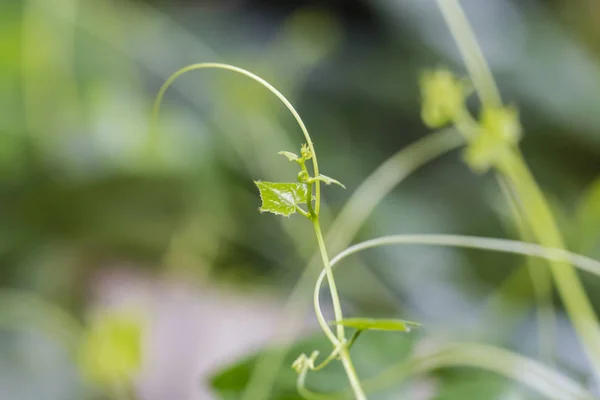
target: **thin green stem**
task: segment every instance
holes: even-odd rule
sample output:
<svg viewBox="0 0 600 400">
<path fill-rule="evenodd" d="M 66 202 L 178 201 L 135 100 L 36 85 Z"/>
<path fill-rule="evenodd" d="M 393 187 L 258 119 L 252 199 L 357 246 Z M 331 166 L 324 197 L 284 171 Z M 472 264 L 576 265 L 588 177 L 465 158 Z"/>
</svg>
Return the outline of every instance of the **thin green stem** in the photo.
<svg viewBox="0 0 600 400">
<path fill-rule="evenodd" d="M 502 103 L 499 91 L 496 85 L 491 72 L 488 66 L 470 25 L 458 0 L 438 0 L 438 5 L 453 36 L 465 63 L 467 69 L 472 79 L 475 89 L 478 93 L 483 103 L 493 106 L 500 106 Z"/>
<path fill-rule="evenodd" d="M 554 260 L 551 265 L 551 271 L 558 291 L 563 301 L 566 310 L 582 343 L 584 351 L 587 355 L 598 378 L 600 378 L 600 323 L 581 282 L 576 272 L 567 260 Z M 509 179 L 523 207 L 525 218 L 537 240 L 544 246 L 558 248 L 565 248 L 565 244 L 552 215 L 551 211 L 540 189 L 519 153 L 514 153 L 511 159 L 499 166 L 500 171 Z"/>
<path fill-rule="evenodd" d="M 343 317 L 342 310 L 336 285 L 326 248 L 322 232 L 320 226 L 318 215 L 313 219 L 313 223 L 324 267 L 325 274 L 327 275 L 332 301 L 334 312 L 336 322 L 342 321 Z M 360 381 L 351 360 L 349 352 L 345 347 L 341 347 L 340 354 L 340 358 L 345 370 L 351 386 L 357 400 L 365 400 L 366 396 L 361 386 Z M 337 342 L 342 343 L 346 342 L 344 328 L 342 324 L 337 324 Z M 315 308 L 318 317 L 322 315 L 319 308 Z M 329 336 L 328 333 L 329 329 L 323 331 Z M 338 343 L 332 342 L 336 345 Z"/>
<path fill-rule="evenodd" d="M 315 206 L 314 208 L 312 204 L 313 192 L 313 183 L 307 183 L 307 198 L 306 200 L 308 212 L 308 217 L 309 219 L 314 220 L 318 219 L 318 215 Z M 306 167 L 305 164 L 302 164 L 303 171 L 308 172 Z"/>
<path fill-rule="evenodd" d="M 300 207 L 301 206 L 296 205 L 296 211 L 305 217 L 309 219 L 311 219 L 310 208 L 311 210 L 310 206 L 308 212 Z"/>
<path fill-rule="evenodd" d="M 434 246 L 466 248 L 508 253 L 541 258 L 551 261 L 569 263 L 574 265 L 582 270 L 600 277 L 600 261 L 558 248 L 552 248 L 533 243 L 529 243 L 515 240 L 459 235 L 435 234 L 406 234 L 404 235 L 396 235 L 384 236 L 358 243 L 341 252 L 332 259 L 330 264 L 333 269 L 342 259 L 362 251 L 383 246 L 396 245 L 430 245 Z M 321 285 L 326 275 L 323 270 L 318 281 Z"/>
<path fill-rule="evenodd" d="M 353 345 L 363 331 L 364 330 L 357 329 L 351 337 L 347 345 L 348 350 L 350 350 Z"/>
<path fill-rule="evenodd" d="M 385 236 L 361 242 L 349 247 L 334 257 L 330 263 L 332 269 L 341 261 L 349 256 L 368 249 L 392 245 L 430 245 L 434 246 L 466 248 L 509 253 L 533 257 L 537 257 L 551 261 L 571 264 L 593 275 L 600 276 L 600 262 L 591 258 L 570 252 L 563 249 L 546 247 L 541 245 L 519 241 L 503 239 L 457 235 L 431 234 L 406 234 Z M 323 270 L 319 276 L 315 288 L 315 297 L 318 301 L 320 290 L 327 273 Z"/>
<path fill-rule="evenodd" d="M 320 327 L 329 340 L 334 346 L 340 343 L 338 338 L 329 326 L 320 306 L 319 295 L 319 291 L 314 291 L 313 299 L 313 303 L 316 317 Z"/>
<path fill-rule="evenodd" d="M 318 218 L 313 220 L 314 228 L 318 244 L 324 267 L 324 270 L 327 276 L 329 287 L 331 294 L 335 319 L 337 323 L 342 320 L 343 316 L 338 292 L 333 274 L 325 245 L 325 243 Z M 337 336 L 340 341 L 344 338 L 344 326 L 340 324 L 337 324 Z"/>
<path fill-rule="evenodd" d="M 534 259 L 527 257 L 527 268 L 529 272 L 533 288 L 536 303 L 538 324 L 538 332 L 540 356 L 550 365 L 554 365 L 554 353 L 556 329 L 556 319 L 552 302 L 552 278 L 547 269 L 545 269 Z M 522 208 L 513 192 L 504 178 L 498 176 L 497 180 L 503 194 L 508 204 L 509 208 L 517 227 L 520 237 L 527 242 L 533 242 L 533 234 L 528 227 L 524 219 Z"/>
<path fill-rule="evenodd" d="M 359 378 L 352 362 L 349 352 L 347 348 L 343 347 L 340 353 L 340 358 L 345 370 L 351 385 L 356 400 L 366 400 L 367 398 Z"/>
<path fill-rule="evenodd" d="M 302 119 L 296 110 L 286 97 L 273 86 L 265 80 L 253 73 L 244 69 L 229 64 L 217 63 L 197 63 L 182 68 L 171 75 L 163 84 L 160 88 L 153 106 L 152 117 L 151 130 L 149 142 L 149 150 L 151 154 L 156 150 L 158 131 L 158 126 L 157 122 L 161 105 L 165 92 L 178 77 L 190 71 L 204 69 L 220 69 L 234 72 L 250 78 L 260 84 L 274 94 L 287 108 L 293 116 L 301 129 L 307 144 L 313 156 L 312 163 L 315 176 L 319 175 L 318 163 L 316 154 L 312 140 L 308 131 Z M 319 215 L 320 207 L 320 185 L 318 181 L 315 184 L 315 213 Z"/>
<path fill-rule="evenodd" d="M 344 346 L 348 347 L 348 345 L 344 343 L 340 343 L 330 354 L 326 359 L 310 370 L 314 371 L 318 371 L 324 368 L 325 367 L 339 355 Z"/>
</svg>

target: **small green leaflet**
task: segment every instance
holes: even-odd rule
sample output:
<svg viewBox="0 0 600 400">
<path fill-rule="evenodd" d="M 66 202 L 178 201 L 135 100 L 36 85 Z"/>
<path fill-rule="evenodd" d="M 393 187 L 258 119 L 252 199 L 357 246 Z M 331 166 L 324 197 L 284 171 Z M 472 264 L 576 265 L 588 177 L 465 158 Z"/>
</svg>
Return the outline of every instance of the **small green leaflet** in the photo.
<svg viewBox="0 0 600 400">
<path fill-rule="evenodd" d="M 306 203 L 308 192 L 307 184 L 297 183 L 280 183 L 260 181 L 254 181 L 259 190 L 262 201 L 262 206 L 258 209 L 262 212 L 269 212 L 280 215 L 288 216 L 296 212 L 297 205 Z"/>
<path fill-rule="evenodd" d="M 356 329 L 361 331 L 366 330 L 393 331 L 409 332 L 414 327 L 419 327 L 421 324 L 409 321 L 397 319 L 380 319 L 358 318 L 349 318 L 341 320 L 338 322 L 332 320 L 331 324 L 337 324 Z"/>
<path fill-rule="evenodd" d="M 295 154 L 291 152 L 285 151 L 281 151 L 277 154 L 287 157 L 290 162 L 299 160 L 299 157 Z"/>
<path fill-rule="evenodd" d="M 330 177 L 321 174 L 316 178 L 319 180 L 323 182 L 328 185 L 333 184 L 339 185 L 340 186 L 345 189 L 346 188 L 343 184 L 336 180 Z"/>
</svg>

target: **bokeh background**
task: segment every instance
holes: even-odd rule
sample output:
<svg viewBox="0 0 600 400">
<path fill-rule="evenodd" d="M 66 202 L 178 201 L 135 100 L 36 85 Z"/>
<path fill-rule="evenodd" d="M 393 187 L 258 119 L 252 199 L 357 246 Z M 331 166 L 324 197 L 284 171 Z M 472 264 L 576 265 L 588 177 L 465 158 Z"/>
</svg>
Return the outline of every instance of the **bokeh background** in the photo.
<svg viewBox="0 0 600 400">
<path fill-rule="evenodd" d="M 200 70 L 183 76 L 167 91 L 158 124 L 158 153 L 147 156 L 152 103 L 161 84 L 180 67 L 197 62 L 226 62 L 251 70 L 272 83 L 294 103 L 313 135 L 323 173 L 341 180 L 348 188 L 324 187 L 324 230 L 357 186 L 388 157 L 431 132 L 420 122 L 419 75 L 424 69 L 444 65 L 464 75 L 461 59 L 436 4 L 430 0 L 263 1 L 253 0 L 0 0 L 0 288 L 34 293 L 64 309 L 84 323 L 99 309 L 137 307 L 151 315 L 144 366 L 136 386 L 139 400 L 238 398 L 248 371 L 215 380 L 214 375 L 272 342 L 287 315 L 284 304 L 317 246 L 309 222 L 296 215 L 288 219 L 259 213 L 260 200 L 252 180 L 294 181 L 297 172 L 277 151 L 297 151 L 304 140 L 292 117 L 271 93 L 248 79 L 224 71 Z M 506 101 L 519 107 L 524 128 L 523 152 L 552 205 L 571 250 L 600 258 L 600 163 L 600 3 L 593 0 L 463 0 L 463 4 Z M 421 322 L 425 327 L 409 339 L 378 335 L 358 350 L 362 375 L 375 376 L 382 366 L 401 359 L 418 340 L 471 340 L 495 344 L 539 358 L 532 288 L 522 258 L 472 251 L 407 246 L 371 251 L 348 260 L 336 275 L 347 315 L 405 318 Z M 419 169 L 380 203 L 354 241 L 393 233 L 449 233 L 514 238 L 518 237 L 493 175 L 475 176 L 461 161 L 460 152 L 452 152 Z M 17 323 L 0 328 L 0 400 L 58 400 L 87 398 L 89 391 L 67 349 L 39 324 L 30 324 L 28 304 L 24 304 Z M 411 381 L 378 394 L 380 399 L 499 399 L 536 398 L 527 389 L 495 376 L 467 369 L 453 369 Z M 556 363 L 573 377 L 589 382 L 589 369 L 575 336 L 557 301 Z M 297 316 L 293 336 L 304 337 L 318 330 L 309 306 Z M 287 362 L 274 399 L 293 399 L 293 375 Z M 315 377 L 315 387 L 342 389 L 346 378 L 334 373 Z M 598 281 L 585 276 L 586 287 L 595 305 L 600 304 Z M 11 313 L 9 302 L 0 305 L 3 313 Z"/>
</svg>

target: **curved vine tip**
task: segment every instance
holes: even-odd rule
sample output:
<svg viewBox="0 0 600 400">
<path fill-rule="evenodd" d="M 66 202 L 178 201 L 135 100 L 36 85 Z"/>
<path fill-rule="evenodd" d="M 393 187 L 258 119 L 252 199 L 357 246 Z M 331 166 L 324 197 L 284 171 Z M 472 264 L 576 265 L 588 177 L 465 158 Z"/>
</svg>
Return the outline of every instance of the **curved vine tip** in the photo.
<svg viewBox="0 0 600 400">
<path fill-rule="evenodd" d="M 299 374 L 309 369 L 315 369 L 315 362 L 319 354 L 319 351 L 313 351 L 310 357 L 303 353 L 294 361 L 292 365 L 292 369 Z"/>
<path fill-rule="evenodd" d="M 312 159 L 313 168 L 315 175 L 319 175 L 319 170 L 317 158 L 313 143 L 307 128 L 299 114 L 288 99 L 270 83 L 252 72 L 236 66 L 222 63 L 207 62 L 188 65 L 173 73 L 162 85 L 156 97 L 153 107 L 151 121 L 150 136 L 148 144 L 150 154 L 156 147 L 158 131 L 157 126 L 158 117 L 163 97 L 168 89 L 178 77 L 191 71 L 203 69 L 217 69 L 230 71 L 249 78 L 257 82 L 272 93 L 283 103 L 293 116 L 301 130 L 306 141 L 306 150 L 310 156 L 306 159 Z M 315 181 L 315 203 L 314 210 L 317 215 L 320 209 L 320 188 L 319 181 Z"/>
</svg>

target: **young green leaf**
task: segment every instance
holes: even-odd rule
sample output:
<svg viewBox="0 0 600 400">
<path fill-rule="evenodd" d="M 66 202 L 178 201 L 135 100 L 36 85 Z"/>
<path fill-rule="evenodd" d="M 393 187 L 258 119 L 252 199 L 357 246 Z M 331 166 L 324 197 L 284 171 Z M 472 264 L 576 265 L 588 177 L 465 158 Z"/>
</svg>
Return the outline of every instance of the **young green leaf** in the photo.
<svg viewBox="0 0 600 400">
<path fill-rule="evenodd" d="M 296 212 L 298 204 L 306 203 L 308 192 L 307 184 L 297 183 L 280 183 L 260 181 L 254 181 L 259 190 L 262 201 L 261 212 L 269 212 L 280 215 L 288 216 Z"/>
<path fill-rule="evenodd" d="M 332 178 L 324 175 L 322 174 L 321 174 L 315 179 L 317 179 L 323 182 L 328 185 L 333 184 L 339 185 L 340 186 L 345 189 L 346 187 L 341 183 L 335 179 Z"/>
<path fill-rule="evenodd" d="M 330 323 L 341 325 L 359 330 L 399 331 L 406 332 L 410 331 L 412 327 L 419 327 L 421 324 L 409 321 L 397 319 L 380 319 L 358 318 L 348 318 L 338 321 L 333 321 Z"/>
<path fill-rule="evenodd" d="M 295 154 L 291 152 L 285 151 L 281 151 L 277 154 L 285 156 L 291 162 L 300 160 L 299 159 L 299 157 Z"/>
</svg>

